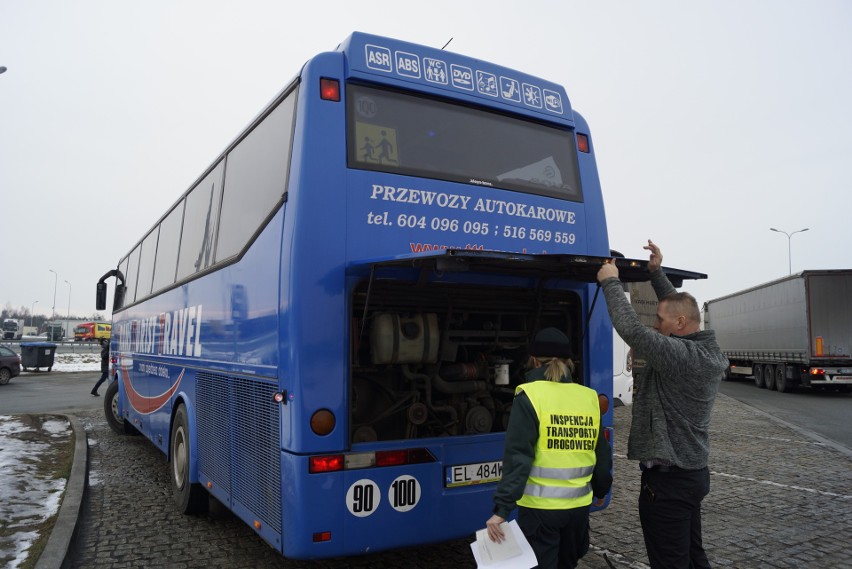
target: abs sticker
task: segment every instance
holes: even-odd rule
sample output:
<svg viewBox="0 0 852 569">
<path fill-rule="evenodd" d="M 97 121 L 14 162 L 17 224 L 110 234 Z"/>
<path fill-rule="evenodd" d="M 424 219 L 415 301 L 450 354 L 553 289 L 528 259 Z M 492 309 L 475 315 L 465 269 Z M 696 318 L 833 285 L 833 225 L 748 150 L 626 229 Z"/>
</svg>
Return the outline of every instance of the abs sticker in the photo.
<svg viewBox="0 0 852 569">
<path fill-rule="evenodd" d="M 365 517 L 371 515 L 375 511 L 379 504 L 381 499 L 381 493 L 377 484 L 371 480 L 367 479 L 361 479 L 350 486 L 346 496 L 346 504 L 351 514 L 357 517 Z"/>
<path fill-rule="evenodd" d="M 402 512 L 406 512 L 414 508 L 418 503 L 421 496 L 421 488 L 417 479 L 409 475 L 402 475 L 395 479 L 391 485 L 388 494 L 388 498 L 391 505 L 396 511 Z"/>
</svg>

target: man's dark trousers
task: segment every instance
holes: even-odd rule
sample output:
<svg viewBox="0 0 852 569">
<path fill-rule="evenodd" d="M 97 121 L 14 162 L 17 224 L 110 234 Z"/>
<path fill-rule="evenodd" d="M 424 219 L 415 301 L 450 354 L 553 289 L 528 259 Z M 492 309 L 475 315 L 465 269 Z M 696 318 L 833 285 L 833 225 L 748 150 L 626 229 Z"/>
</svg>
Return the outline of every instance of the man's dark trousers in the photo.
<svg viewBox="0 0 852 569">
<path fill-rule="evenodd" d="M 657 466 L 642 471 L 639 501 L 639 514 L 651 569 L 709 569 L 710 565 L 702 544 L 701 515 L 701 501 L 709 492 L 709 469 L 685 470 L 674 467 Z"/>
</svg>

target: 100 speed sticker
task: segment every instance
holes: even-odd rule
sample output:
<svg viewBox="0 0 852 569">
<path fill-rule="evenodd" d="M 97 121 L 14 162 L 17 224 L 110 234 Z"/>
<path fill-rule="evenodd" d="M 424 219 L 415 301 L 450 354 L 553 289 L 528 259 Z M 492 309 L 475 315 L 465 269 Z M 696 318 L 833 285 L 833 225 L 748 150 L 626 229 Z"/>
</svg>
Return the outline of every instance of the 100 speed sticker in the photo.
<svg viewBox="0 0 852 569">
<path fill-rule="evenodd" d="M 382 500 L 382 493 L 377 483 L 369 479 L 360 479 L 350 486 L 346 495 L 346 504 L 350 513 L 357 517 L 367 517 L 376 511 Z M 418 480 L 410 475 L 400 475 L 389 485 L 387 492 L 387 500 L 391 507 L 398 512 L 407 512 L 415 508 L 421 499 L 422 490 Z"/>
</svg>

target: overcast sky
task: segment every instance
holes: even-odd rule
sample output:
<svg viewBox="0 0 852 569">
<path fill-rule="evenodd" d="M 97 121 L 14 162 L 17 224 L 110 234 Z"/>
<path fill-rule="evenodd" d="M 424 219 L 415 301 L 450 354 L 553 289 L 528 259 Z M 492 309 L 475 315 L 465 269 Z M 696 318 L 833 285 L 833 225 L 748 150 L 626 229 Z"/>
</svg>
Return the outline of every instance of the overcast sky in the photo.
<svg viewBox="0 0 852 569">
<path fill-rule="evenodd" d="M 845 0 L 588 1 L 528 2 L 489 1 L 353 2 L 118 0 L 92 1 L 0 0 L 0 64 L 9 70 L 0 76 L 0 306 L 32 307 L 40 314 L 67 313 L 82 315 L 94 313 L 95 282 L 121 258 L 313 54 L 333 49 L 354 30 L 440 47 L 453 38 L 447 49 L 526 72 L 565 85 L 573 107 L 590 122 L 607 209 L 611 246 L 632 257 L 647 257 L 641 246 L 651 237 L 662 247 L 666 265 L 708 273 L 710 279 L 686 286 L 701 302 L 788 274 L 788 237 L 769 230 L 810 230 L 792 237 L 792 270 L 852 268 L 852 109 L 852 2 Z"/>
</svg>

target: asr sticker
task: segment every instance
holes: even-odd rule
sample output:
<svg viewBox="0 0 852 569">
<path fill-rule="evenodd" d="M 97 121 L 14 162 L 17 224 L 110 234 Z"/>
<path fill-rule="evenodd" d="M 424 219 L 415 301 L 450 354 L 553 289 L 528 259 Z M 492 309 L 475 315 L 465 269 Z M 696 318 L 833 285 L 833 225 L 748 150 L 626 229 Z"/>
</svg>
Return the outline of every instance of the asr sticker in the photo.
<svg viewBox="0 0 852 569">
<path fill-rule="evenodd" d="M 421 495 L 421 487 L 417 479 L 409 475 L 401 475 L 394 480 L 390 487 L 388 494 L 388 499 L 392 507 L 399 512 L 407 512 L 414 508 L 419 502 Z"/>
<path fill-rule="evenodd" d="M 346 501 L 347 507 L 351 514 L 357 517 L 366 517 L 374 513 L 381 500 L 381 493 L 379 487 L 374 481 L 367 479 L 361 479 L 352 484 L 349 489 L 346 496 Z"/>
</svg>

